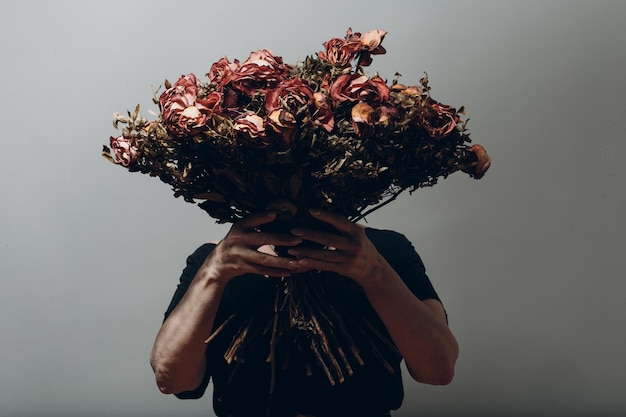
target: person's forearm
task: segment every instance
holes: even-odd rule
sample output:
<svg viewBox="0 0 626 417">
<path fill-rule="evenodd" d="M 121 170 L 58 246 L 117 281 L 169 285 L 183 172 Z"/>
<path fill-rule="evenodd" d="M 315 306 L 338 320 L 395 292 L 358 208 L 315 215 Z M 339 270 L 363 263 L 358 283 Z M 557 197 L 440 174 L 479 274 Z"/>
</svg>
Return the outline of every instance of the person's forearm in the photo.
<svg viewBox="0 0 626 417">
<path fill-rule="evenodd" d="M 204 261 L 182 299 L 163 324 L 156 338 L 151 355 L 151 361 L 160 391 L 167 393 L 179 393 L 197 388 L 201 383 L 206 372 L 210 372 L 206 365 L 206 346 L 205 341 L 212 333 L 215 318 L 225 286 L 233 277 L 248 274 L 275 276 L 279 277 L 289 275 L 291 271 L 291 258 L 278 256 L 258 249 L 265 245 L 296 246 L 303 240 L 288 233 L 261 232 L 259 227 L 275 220 L 277 211 L 266 211 L 253 214 L 233 224 L 227 235 L 217 245 Z"/>
<path fill-rule="evenodd" d="M 370 302 L 383 321 L 396 345 L 403 356 L 411 376 L 418 381 L 430 384 L 447 384 L 452 380 L 454 373 L 454 367 L 458 354 L 458 345 L 445 320 L 445 314 L 440 304 L 434 300 L 432 307 L 422 302 L 413 295 L 393 269 L 383 260 L 379 268 L 369 281 L 370 285 L 364 288 Z"/>
<path fill-rule="evenodd" d="M 205 341 L 211 333 L 215 317 L 223 291 L 223 284 L 210 277 L 206 267 L 202 267 L 199 271 L 182 299 L 163 324 L 156 338 L 151 354 L 150 362 L 155 374 L 157 385 L 162 392 L 169 394 L 192 390 L 198 387 L 203 379 L 206 368 Z"/>
</svg>

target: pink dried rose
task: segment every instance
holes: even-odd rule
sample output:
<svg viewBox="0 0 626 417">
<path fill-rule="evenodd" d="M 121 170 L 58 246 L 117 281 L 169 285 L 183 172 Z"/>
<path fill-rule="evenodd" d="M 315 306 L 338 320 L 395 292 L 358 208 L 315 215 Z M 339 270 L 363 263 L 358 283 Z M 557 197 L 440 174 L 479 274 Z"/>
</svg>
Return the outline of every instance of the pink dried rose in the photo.
<svg viewBox="0 0 626 417">
<path fill-rule="evenodd" d="M 459 117 L 454 108 L 440 103 L 429 97 L 420 105 L 420 109 L 418 115 L 418 123 L 425 129 L 429 136 L 435 139 L 441 139 L 447 136 L 454 131 L 459 120 Z"/>
<path fill-rule="evenodd" d="M 110 137 L 110 145 L 115 155 L 117 160 L 122 166 L 127 167 L 136 160 L 137 156 L 137 148 L 133 144 L 132 138 L 121 136 L 117 137 Z"/>
<path fill-rule="evenodd" d="M 218 92 L 211 92 L 207 97 L 202 99 L 198 97 L 199 87 L 199 83 L 193 73 L 186 76 L 181 76 L 177 82 L 170 88 L 160 95 L 159 102 L 161 107 L 162 117 L 164 123 L 169 132 L 178 137 L 192 136 L 197 134 L 204 130 L 206 124 L 213 114 L 221 109 L 222 94 Z"/>
<path fill-rule="evenodd" d="M 385 48 L 381 44 L 385 36 L 388 32 L 384 30 L 377 29 L 372 31 L 367 32 L 361 36 L 360 40 L 363 46 L 363 49 L 360 54 L 358 64 L 362 66 L 369 66 L 372 62 L 371 54 L 372 55 L 386 54 Z"/>
<path fill-rule="evenodd" d="M 334 124 L 334 119 L 332 111 L 326 100 L 326 96 L 321 92 L 314 93 L 305 81 L 300 78 L 296 77 L 284 81 L 275 89 L 268 92 L 266 96 L 266 108 L 269 113 L 281 108 L 287 110 L 294 118 L 303 111 L 308 109 L 311 113 L 311 119 L 313 123 L 324 128 L 328 132 L 332 131 Z"/>
<path fill-rule="evenodd" d="M 221 110 L 222 94 L 214 91 L 208 94 L 205 98 L 196 100 L 196 103 L 201 105 L 205 107 L 213 113 L 219 112 Z"/>
<path fill-rule="evenodd" d="M 469 154 L 465 165 L 462 169 L 462 171 L 468 174 L 476 179 L 482 178 L 489 168 L 491 164 L 491 157 L 487 153 L 484 147 L 478 144 L 474 144 L 468 149 Z"/>
<path fill-rule="evenodd" d="M 337 38 L 333 38 L 328 41 L 323 43 L 325 50 L 318 52 L 319 59 L 328 63 L 331 65 L 343 68 L 349 66 L 351 62 L 363 48 L 363 45 L 358 38 L 350 40 Z"/>
<path fill-rule="evenodd" d="M 361 137 L 369 137 L 374 133 L 375 127 L 374 128 L 376 110 L 368 104 L 363 102 L 359 102 L 351 109 L 351 122 L 356 134 Z"/>
<path fill-rule="evenodd" d="M 233 129 L 237 138 L 243 142 L 258 148 L 264 148 L 270 146 L 271 144 L 266 134 L 264 119 L 255 113 L 249 112 L 237 117 L 234 121 Z"/>
<path fill-rule="evenodd" d="M 274 144 L 279 148 L 286 149 L 292 147 L 295 143 L 295 136 L 297 132 L 297 124 L 295 116 L 290 112 L 288 110 L 279 108 L 274 110 L 269 114 L 267 122 L 267 127 L 269 127 L 274 134 Z"/>
<path fill-rule="evenodd" d="M 377 29 L 372 31 L 367 32 L 361 36 L 361 42 L 364 46 L 364 48 L 374 54 L 382 54 L 386 52 L 381 44 L 385 36 L 388 32 L 384 30 Z"/>
<path fill-rule="evenodd" d="M 298 114 L 300 109 L 312 107 L 314 103 L 313 91 L 300 77 L 294 77 L 284 81 L 275 88 L 268 91 L 265 100 L 265 107 L 269 113 L 279 108 L 283 108 L 294 114 Z"/>
<path fill-rule="evenodd" d="M 340 76 L 334 81 L 330 87 L 330 95 L 332 99 L 339 103 L 347 101 L 363 101 L 375 105 L 379 105 L 385 102 L 389 99 L 390 89 L 381 77 L 377 76 L 371 78 L 358 74 L 345 74 Z"/>
<path fill-rule="evenodd" d="M 206 75 L 209 79 L 211 83 L 216 85 L 216 91 L 223 91 L 224 88 L 230 81 L 234 72 L 236 71 L 239 66 L 239 62 L 237 59 L 231 63 L 226 57 L 222 57 L 222 58 L 213 64 L 212 65 L 209 72 Z"/>
<path fill-rule="evenodd" d="M 251 97 L 258 93 L 265 93 L 270 89 L 274 88 L 286 78 L 290 70 L 290 66 L 284 64 L 281 57 L 276 56 L 269 50 L 263 50 L 252 52 L 246 61 L 233 71 L 230 82 L 233 87 L 244 95 Z"/>
<path fill-rule="evenodd" d="M 386 51 L 381 44 L 388 31 L 378 29 L 368 32 L 363 35 L 358 32 L 353 32 L 351 28 L 348 28 L 344 39 L 337 38 L 333 38 L 323 44 L 325 50 L 318 52 L 318 57 L 331 65 L 343 68 L 350 66 L 351 61 L 358 56 L 358 65 L 367 66 L 372 62 L 371 55 L 384 54 Z"/>
<path fill-rule="evenodd" d="M 239 66 L 239 59 L 231 63 L 225 56 L 212 65 L 210 71 L 206 74 L 212 84 L 215 84 L 215 90 L 221 92 L 223 96 L 222 105 L 224 109 L 237 109 L 239 102 L 239 93 L 229 86 L 234 72 Z"/>
</svg>

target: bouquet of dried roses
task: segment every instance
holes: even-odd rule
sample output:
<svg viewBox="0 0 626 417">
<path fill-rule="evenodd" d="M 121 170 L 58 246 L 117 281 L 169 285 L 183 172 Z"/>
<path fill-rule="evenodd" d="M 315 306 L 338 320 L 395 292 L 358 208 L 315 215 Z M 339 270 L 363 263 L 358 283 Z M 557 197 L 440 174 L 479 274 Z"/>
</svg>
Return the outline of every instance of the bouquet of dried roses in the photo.
<svg viewBox="0 0 626 417">
<path fill-rule="evenodd" d="M 399 74 L 389 83 L 377 74 L 368 77 L 365 72 L 373 56 L 386 53 L 382 45 L 386 30 L 375 30 L 362 34 L 349 30 L 344 38 L 333 38 L 323 44 L 324 49 L 294 65 L 289 65 L 269 50 L 256 50 L 243 62 L 223 58 L 212 64 L 204 82 L 192 74 L 181 76 L 173 85 L 166 80 L 164 91 L 153 99 L 161 111 L 155 121 L 144 118 L 137 108 L 126 115 L 115 114 L 114 127 L 123 129 L 121 135 L 110 138 L 110 148 L 104 145 L 103 156 L 131 171 L 155 176 L 172 187 L 175 196 L 197 204 L 220 223 L 233 222 L 259 210 L 275 209 L 281 213 L 285 227 L 311 223 L 307 209 L 314 207 L 336 212 L 356 221 L 393 200 L 401 193 L 436 184 L 438 180 L 459 171 L 477 179 L 482 177 L 492 162 L 482 145 L 471 144 L 462 108 L 456 109 L 432 99 L 426 75 L 414 86 L 399 83 Z M 359 350 L 349 343 L 345 348 L 333 342 L 338 331 L 343 340 L 351 340 L 343 329 L 341 316 L 325 310 L 322 289 L 313 284 L 319 280 L 281 278 L 266 321 L 257 311 L 241 321 L 227 359 L 233 361 L 243 357 L 250 338 L 272 322 L 270 357 L 274 358 L 279 341 L 295 327 L 306 334 L 303 338 L 332 384 L 351 373 L 351 360 L 360 364 Z M 378 351 L 380 344 L 372 342 L 370 348 Z M 288 309 L 286 314 L 273 314 Z"/>
</svg>

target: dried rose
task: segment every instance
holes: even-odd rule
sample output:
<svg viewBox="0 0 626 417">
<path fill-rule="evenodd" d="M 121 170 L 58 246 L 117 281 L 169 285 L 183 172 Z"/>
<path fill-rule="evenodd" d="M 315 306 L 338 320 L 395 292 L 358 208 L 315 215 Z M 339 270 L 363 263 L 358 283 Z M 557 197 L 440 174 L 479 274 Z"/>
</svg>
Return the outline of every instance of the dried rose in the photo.
<svg viewBox="0 0 626 417">
<path fill-rule="evenodd" d="M 465 166 L 461 168 L 462 171 L 468 174 L 476 179 L 482 178 L 489 168 L 491 164 L 491 157 L 487 153 L 484 147 L 478 144 L 475 144 L 470 147 L 468 151 L 469 153 Z"/>
<path fill-rule="evenodd" d="M 343 68 L 349 66 L 351 62 L 363 48 L 363 44 L 357 39 L 349 40 L 337 38 L 333 38 L 328 41 L 323 43 L 325 50 L 318 52 L 319 59 L 328 63 L 331 65 Z"/>
<path fill-rule="evenodd" d="M 420 106 L 418 117 L 418 122 L 433 139 L 441 139 L 447 136 L 454 131 L 459 120 L 459 117 L 455 109 L 449 106 L 439 103 L 428 96 Z"/>
<path fill-rule="evenodd" d="M 327 101 L 325 93 L 320 92 L 314 92 L 314 100 L 316 109 L 313 115 L 314 122 L 322 126 L 327 132 L 331 132 L 334 127 L 334 115 L 331 108 Z"/>
<path fill-rule="evenodd" d="M 274 133 L 276 138 L 274 142 L 278 147 L 284 149 L 292 147 L 295 142 L 295 137 L 297 130 L 297 124 L 295 116 L 287 110 L 283 109 L 275 109 L 268 115 L 267 125 Z"/>
<path fill-rule="evenodd" d="M 374 54 L 380 54 L 385 53 L 385 51 L 381 44 L 385 36 L 388 32 L 384 30 L 377 29 L 372 31 L 367 32 L 361 36 L 361 42 L 367 50 Z"/>
<path fill-rule="evenodd" d="M 417 86 L 406 86 L 402 84 L 398 83 L 395 83 L 391 88 L 392 91 L 408 96 L 420 96 L 422 92 L 421 88 Z"/>
<path fill-rule="evenodd" d="M 269 114 L 278 108 L 283 108 L 294 114 L 298 114 L 302 110 L 313 106 L 314 102 L 313 92 L 309 86 L 299 77 L 294 77 L 284 81 L 274 89 L 268 91 L 266 97 L 265 106 Z"/>
<path fill-rule="evenodd" d="M 361 137 L 369 137 L 374 133 L 375 111 L 368 103 L 360 102 L 353 107 L 351 111 L 351 122 L 356 134 Z"/>
<path fill-rule="evenodd" d="M 177 82 L 160 96 L 159 100 L 161 108 L 163 121 L 168 131 L 178 137 L 192 136 L 202 131 L 214 112 L 219 111 L 222 96 L 221 93 L 215 92 L 210 93 L 206 98 L 202 99 L 198 98 L 199 84 L 194 74 L 190 74 L 186 76 L 181 76 Z"/>
<path fill-rule="evenodd" d="M 203 99 L 198 99 L 196 102 L 210 110 L 212 112 L 218 112 L 221 110 L 222 94 L 214 91 L 210 93 Z"/>
<path fill-rule="evenodd" d="M 274 88 L 285 79 L 290 70 L 289 66 L 283 63 L 282 58 L 274 55 L 270 50 L 258 50 L 250 54 L 249 58 L 234 71 L 230 81 L 232 86 L 243 94 L 251 97 L 257 93 L 264 93 L 268 90 Z"/>
<path fill-rule="evenodd" d="M 397 108 L 391 105 L 384 104 L 376 109 L 377 123 L 382 125 L 387 126 L 391 120 L 396 118 L 399 116 L 399 112 Z"/>
<path fill-rule="evenodd" d="M 118 137 L 110 137 L 110 145 L 115 154 L 117 160 L 121 165 L 125 167 L 129 166 L 132 162 L 136 160 L 137 156 L 137 148 L 134 146 L 132 138 L 120 136 Z"/>
<path fill-rule="evenodd" d="M 222 105 L 224 109 L 237 109 L 239 102 L 239 93 L 229 86 L 234 72 L 239 68 L 239 60 L 235 59 L 232 63 L 225 57 L 223 57 L 211 66 L 210 72 L 206 74 L 212 84 L 215 84 L 215 89 L 223 94 L 223 98 Z"/>
<path fill-rule="evenodd" d="M 390 90 L 382 78 L 378 76 L 371 78 L 364 75 L 354 74 L 345 74 L 338 77 L 330 87 L 330 95 L 332 99 L 340 103 L 346 101 L 362 101 L 377 105 L 381 104 L 389 99 Z"/>
<path fill-rule="evenodd" d="M 219 61 L 215 62 L 211 67 L 209 72 L 206 74 L 210 81 L 212 83 L 216 85 L 216 91 L 223 91 L 224 88 L 230 81 L 234 72 L 236 71 L 239 66 L 239 62 L 237 59 L 231 63 L 226 57 L 222 57 Z"/>
<path fill-rule="evenodd" d="M 362 50 L 360 55 L 358 64 L 362 66 L 369 66 L 372 62 L 371 54 L 372 55 L 386 54 L 385 48 L 381 44 L 385 36 L 388 32 L 384 30 L 380 30 L 376 30 L 370 31 L 363 34 L 360 40 L 363 46 L 363 50 Z"/>
<path fill-rule="evenodd" d="M 249 112 L 237 117 L 234 121 L 233 129 L 237 138 L 243 142 L 258 148 L 264 148 L 271 145 L 271 143 L 267 137 L 265 129 L 265 123 L 263 118 L 254 113 Z"/>
</svg>

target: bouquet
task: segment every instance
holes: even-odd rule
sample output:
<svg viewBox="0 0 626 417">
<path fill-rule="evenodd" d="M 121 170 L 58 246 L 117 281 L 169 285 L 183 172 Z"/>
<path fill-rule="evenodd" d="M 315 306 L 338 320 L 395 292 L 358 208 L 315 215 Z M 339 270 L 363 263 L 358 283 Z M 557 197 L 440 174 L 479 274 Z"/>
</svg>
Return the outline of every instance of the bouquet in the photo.
<svg viewBox="0 0 626 417">
<path fill-rule="evenodd" d="M 154 101 L 161 111 L 153 121 L 143 118 L 138 105 L 132 113 L 114 115 L 114 126 L 121 129 L 121 135 L 110 138 L 109 146 L 103 146 L 103 156 L 130 171 L 155 176 L 172 187 L 175 196 L 197 204 L 219 223 L 234 222 L 252 213 L 273 208 L 280 213 L 278 226 L 311 225 L 308 208 L 331 210 L 356 222 L 394 200 L 400 193 L 434 185 L 442 178 L 459 171 L 479 180 L 488 169 L 492 161 L 482 146 L 471 143 L 462 106 L 457 109 L 432 99 L 426 73 L 416 86 L 402 84 L 398 73 L 390 83 L 377 74 L 369 75 L 365 73 L 374 56 L 387 53 L 382 43 L 387 31 L 375 30 L 362 34 L 348 29 L 344 38 L 334 38 L 324 43 L 322 50 L 293 65 L 285 64 L 281 57 L 266 49 L 255 51 L 243 62 L 224 57 L 212 64 L 203 82 L 193 74 L 183 75 L 173 84 L 166 80 L 163 93 L 155 92 Z M 323 280 L 290 277 L 275 280 L 265 315 L 250 310 L 245 317 L 232 318 L 238 328 L 226 358 L 229 362 L 244 359 L 249 341 L 264 334 L 269 340 L 269 359 L 275 366 L 282 339 L 288 344 L 295 338 L 290 332 L 302 332 L 300 349 L 314 352 L 312 361 L 325 372 L 332 385 L 352 373 L 352 365 L 362 363 L 359 349 L 380 350 L 391 344 L 376 335 L 370 346 L 355 346 L 346 329 L 345 317 L 331 310 L 323 301 Z"/>
</svg>

